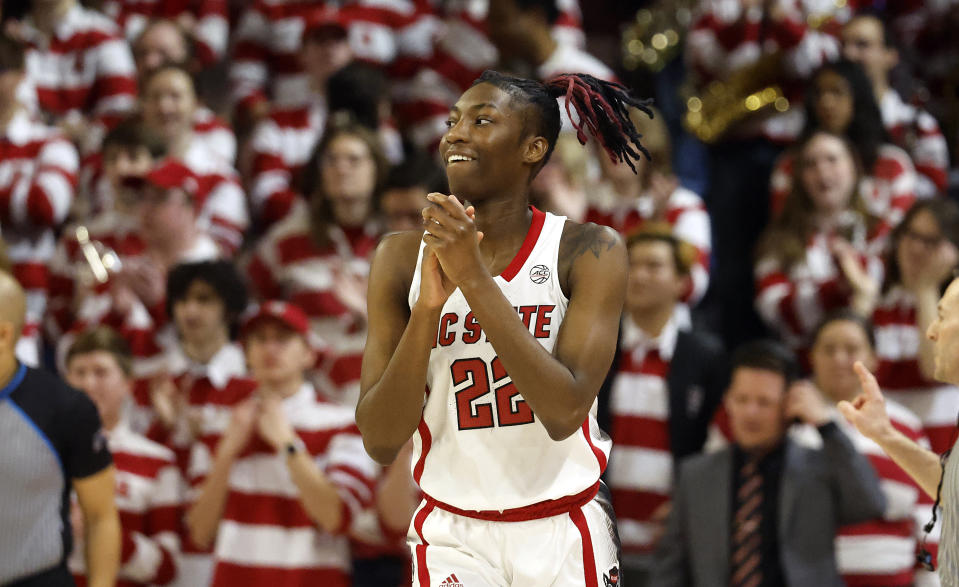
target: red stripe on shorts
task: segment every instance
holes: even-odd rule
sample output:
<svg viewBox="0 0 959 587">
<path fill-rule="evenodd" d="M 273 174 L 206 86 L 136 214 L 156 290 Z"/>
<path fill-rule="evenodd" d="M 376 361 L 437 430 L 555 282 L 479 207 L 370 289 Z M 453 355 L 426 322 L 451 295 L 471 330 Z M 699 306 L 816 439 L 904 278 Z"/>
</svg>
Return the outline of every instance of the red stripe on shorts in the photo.
<svg viewBox="0 0 959 587">
<path fill-rule="evenodd" d="M 427 503 L 416 515 L 413 522 L 413 528 L 419 538 L 421 543 L 415 546 L 415 552 L 417 571 L 417 576 L 420 587 L 430 587 L 430 583 L 429 574 L 426 561 L 426 549 L 428 544 L 423 535 L 423 525 L 427 517 L 434 509 L 435 505 L 431 503 Z"/>
<path fill-rule="evenodd" d="M 585 582 L 585 587 L 598 587 L 596 568 L 592 543 L 591 538 L 586 519 L 580 508 L 569 513 L 571 519 L 581 534 L 582 552 L 584 568 Z"/>
</svg>

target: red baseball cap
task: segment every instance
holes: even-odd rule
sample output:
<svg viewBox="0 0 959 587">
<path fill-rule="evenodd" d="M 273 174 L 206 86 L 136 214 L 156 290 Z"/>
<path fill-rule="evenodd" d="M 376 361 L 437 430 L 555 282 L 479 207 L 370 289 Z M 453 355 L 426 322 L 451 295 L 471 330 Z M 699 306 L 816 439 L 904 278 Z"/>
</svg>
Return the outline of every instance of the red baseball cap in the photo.
<svg viewBox="0 0 959 587">
<path fill-rule="evenodd" d="M 129 187 L 140 188 L 150 185 L 164 190 L 179 189 L 194 197 L 198 195 L 199 189 L 199 182 L 195 174 L 183 163 L 175 159 L 165 159 L 158 164 L 144 176 L 127 176 L 122 182 Z"/>
<path fill-rule="evenodd" d="M 306 18 L 302 35 L 302 40 L 304 41 L 309 38 L 326 39 L 341 39 L 346 38 L 348 31 L 348 21 L 337 9 L 327 6 L 311 12 Z"/>
<path fill-rule="evenodd" d="M 310 326 L 309 319 L 303 310 L 297 306 L 280 300 L 270 300 L 251 310 L 242 321 L 241 334 L 241 339 L 245 339 L 250 330 L 266 320 L 276 320 L 305 338 L 309 338 Z"/>
</svg>

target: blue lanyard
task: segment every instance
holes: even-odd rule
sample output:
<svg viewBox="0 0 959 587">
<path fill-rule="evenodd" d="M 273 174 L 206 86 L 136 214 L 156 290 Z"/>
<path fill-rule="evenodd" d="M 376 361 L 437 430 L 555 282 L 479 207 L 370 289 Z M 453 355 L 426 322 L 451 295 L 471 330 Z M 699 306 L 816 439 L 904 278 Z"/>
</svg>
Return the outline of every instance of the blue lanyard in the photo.
<svg viewBox="0 0 959 587">
<path fill-rule="evenodd" d="M 11 381 L 0 391 L 0 401 L 5 399 L 18 387 L 25 377 L 26 371 L 26 366 L 20 363 L 19 367 Z"/>
</svg>

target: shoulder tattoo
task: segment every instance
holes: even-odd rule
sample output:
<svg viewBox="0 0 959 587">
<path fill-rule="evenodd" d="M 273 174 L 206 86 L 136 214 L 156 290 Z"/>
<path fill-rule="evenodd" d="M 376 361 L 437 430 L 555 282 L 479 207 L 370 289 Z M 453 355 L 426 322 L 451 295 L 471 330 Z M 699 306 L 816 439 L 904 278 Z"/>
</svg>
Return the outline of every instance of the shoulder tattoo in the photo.
<svg viewBox="0 0 959 587">
<path fill-rule="evenodd" d="M 567 243 L 567 257 L 570 262 L 588 252 L 593 254 L 598 260 L 601 254 L 613 248 L 617 242 L 616 237 L 605 227 L 590 223 L 580 226 L 570 237 Z"/>
</svg>

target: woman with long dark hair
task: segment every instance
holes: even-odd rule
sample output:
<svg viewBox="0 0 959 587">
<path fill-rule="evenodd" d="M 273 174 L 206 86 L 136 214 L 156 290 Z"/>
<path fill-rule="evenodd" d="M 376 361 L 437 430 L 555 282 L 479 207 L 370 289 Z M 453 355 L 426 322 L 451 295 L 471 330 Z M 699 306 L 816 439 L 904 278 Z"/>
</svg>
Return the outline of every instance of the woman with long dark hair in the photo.
<svg viewBox="0 0 959 587">
<path fill-rule="evenodd" d="M 389 169 L 375 132 L 353 122 L 330 126 L 316 148 L 305 170 L 303 187 L 306 203 L 296 205 L 286 217 L 271 228 L 256 247 L 248 269 L 254 294 L 261 299 L 285 299 L 302 308 L 311 319 L 312 330 L 325 347 L 318 364 L 317 387 L 336 401 L 355 404 L 359 386 L 359 362 L 366 336 L 366 283 L 371 256 L 383 230 L 375 215 L 377 201 Z"/>
<path fill-rule="evenodd" d="M 880 220 L 871 230 L 869 240 L 881 243 L 900 221 L 915 199 L 916 175 L 914 165 L 906 152 L 892 144 L 887 134 L 868 78 L 859 65 L 844 59 L 824 64 L 810 79 L 805 101 L 806 111 L 806 122 L 801 136 L 805 138 L 818 131 L 827 131 L 844 137 L 849 141 L 862 165 L 863 174 L 858 196 L 867 211 Z M 771 208 L 774 217 L 781 212 L 791 188 L 796 154 L 795 148 L 781 155 L 775 166 L 770 180 Z"/>
<path fill-rule="evenodd" d="M 794 183 L 781 213 L 776 217 L 760 239 L 755 269 L 757 310 L 768 326 L 779 334 L 794 349 L 802 351 L 807 346 L 807 337 L 826 313 L 834 309 L 850 306 L 866 313 L 873 307 L 878 290 L 875 284 L 882 274 L 880 259 L 868 254 L 867 238 L 877 219 L 869 214 L 858 195 L 861 170 L 853 145 L 844 137 L 818 130 L 798 145 Z"/>
<path fill-rule="evenodd" d="M 955 414 L 959 412 L 959 388 L 935 380 L 934 343 L 923 335 L 937 316 L 937 304 L 942 290 L 959 264 L 959 207 L 951 200 L 935 199 L 916 203 L 893 233 L 886 264 L 886 277 L 879 302 L 872 316 L 877 335 L 877 353 L 879 360 L 876 376 L 887 395 L 915 412 L 920 418 L 934 450 L 940 454 L 952 445 L 956 424 Z"/>
</svg>

